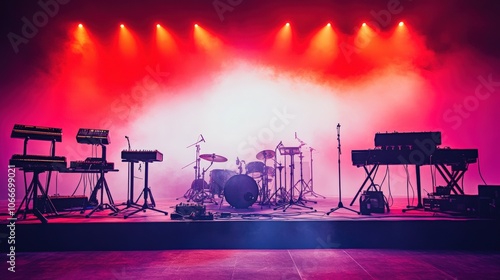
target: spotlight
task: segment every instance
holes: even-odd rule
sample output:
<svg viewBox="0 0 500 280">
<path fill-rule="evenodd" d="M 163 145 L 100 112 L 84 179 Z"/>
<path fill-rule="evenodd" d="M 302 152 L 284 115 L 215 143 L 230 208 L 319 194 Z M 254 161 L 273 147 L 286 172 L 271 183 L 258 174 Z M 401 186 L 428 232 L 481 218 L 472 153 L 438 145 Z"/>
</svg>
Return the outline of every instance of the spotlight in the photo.
<svg viewBox="0 0 500 280">
<path fill-rule="evenodd" d="M 402 20 L 400 23 L 399 21 L 399 26 L 403 26 L 404 24 Z"/>
<path fill-rule="evenodd" d="M 79 29 L 80 28 L 83 28 L 83 24 L 79 23 L 81 24 L 78 24 Z"/>
<path fill-rule="evenodd" d="M 327 26 L 330 27 L 331 25 L 331 23 L 327 23 Z"/>
<path fill-rule="evenodd" d="M 159 28 L 162 26 L 159 24 L 157 24 L 156 27 Z"/>
<path fill-rule="evenodd" d="M 121 23 L 120 28 L 124 28 L 125 27 L 123 23 L 122 25 Z"/>
<path fill-rule="evenodd" d="M 366 26 L 367 24 L 366 23 L 362 23 L 362 26 Z"/>
<path fill-rule="evenodd" d="M 198 27 L 198 24 L 194 24 L 194 27 Z"/>
<path fill-rule="evenodd" d="M 284 25 L 289 26 L 290 26 L 290 23 L 288 22 Z"/>
</svg>

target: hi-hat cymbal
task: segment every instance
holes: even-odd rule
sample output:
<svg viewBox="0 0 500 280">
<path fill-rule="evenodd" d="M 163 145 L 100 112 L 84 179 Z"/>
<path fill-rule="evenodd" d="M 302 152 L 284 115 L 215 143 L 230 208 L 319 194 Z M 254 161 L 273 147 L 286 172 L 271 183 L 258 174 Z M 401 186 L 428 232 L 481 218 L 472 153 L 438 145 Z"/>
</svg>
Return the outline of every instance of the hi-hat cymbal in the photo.
<svg viewBox="0 0 500 280">
<path fill-rule="evenodd" d="M 201 158 L 208 161 L 215 162 L 226 162 L 228 159 L 222 156 L 218 155 L 217 156 L 214 152 L 213 154 L 203 154 L 199 156 Z"/>
<path fill-rule="evenodd" d="M 264 150 L 260 152 L 256 155 L 257 160 L 258 159 L 261 160 L 274 158 L 275 156 L 275 152 L 272 150 Z"/>
</svg>

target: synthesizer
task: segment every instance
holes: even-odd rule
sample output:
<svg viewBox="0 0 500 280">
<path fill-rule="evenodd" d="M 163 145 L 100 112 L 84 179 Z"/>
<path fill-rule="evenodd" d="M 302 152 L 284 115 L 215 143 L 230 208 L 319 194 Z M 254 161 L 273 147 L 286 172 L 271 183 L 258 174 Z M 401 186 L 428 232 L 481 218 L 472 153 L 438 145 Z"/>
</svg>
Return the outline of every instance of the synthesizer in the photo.
<svg viewBox="0 0 500 280">
<path fill-rule="evenodd" d="M 56 128 L 36 126 L 25 125 L 19 124 L 15 124 L 11 133 L 11 138 L 29 139 L 36 140 L 49 141 L 62 142 L 62 128 Z"/>
<path fill-rule="evenodd" d="M 157 150 L 123 150 L 121 153 L 121 157 L 123 161 L 130 161 L 137 162 L 135 161 L 152 162 L 154 161 L 161 162 L 163 161 L 163 154 Z"/>
<path fill-rule="evenodd" d="M 84 160 L 76 161 L 71 161 L 70 164 L 70 168 L 74 170 L 113 170 L 114 168 L 114 163 L 112 162 L 103 161 L 101 158 L 91 158 L 91 157 Z"/>
<path fill-rule="evenodd" d="M 9 164 L 17 168 L 28 169 L 32 169 L 52 171 L 59 170 L 65 170 L 67 167 L 67 162 L 65 157 L 59 156 L 53 156 L 31 155 L 22 155 L 16 154 L 11 157 Z"/>
<path fill-rule="evenodd" d="M 97 129 L 80 128 L 76 136 L 76 138 L 77 142 L 81 144 L 102 145 L 106 145 L 110 144 L 110 141 L 109 130 Z"/>
<path fill-rule="evenodd" d="M 375 143 L 375 147 L 395 147 L 399 146 L 404 147 L 409 147 L 413 149 L 421 148 L 425 146 L 429 147 L 431 146 L 436 147 L 441 145 L 441 132 L 394 132 L 392 133 L 376 133 L 374 141 Z"/>
<path fill-rule="evenodd" d="M 379 149 L 357 150 L 352 150 L 352 164 L 358 166 L 378 164 L 383 165 L 431 165 L 436 164 L 457 165 L 473 163 L 477 162 L 478 154 L 478 149 L 443 149 L 439 148 L 427 154 L 420 150 L 383 150 Z"/>
</svg>

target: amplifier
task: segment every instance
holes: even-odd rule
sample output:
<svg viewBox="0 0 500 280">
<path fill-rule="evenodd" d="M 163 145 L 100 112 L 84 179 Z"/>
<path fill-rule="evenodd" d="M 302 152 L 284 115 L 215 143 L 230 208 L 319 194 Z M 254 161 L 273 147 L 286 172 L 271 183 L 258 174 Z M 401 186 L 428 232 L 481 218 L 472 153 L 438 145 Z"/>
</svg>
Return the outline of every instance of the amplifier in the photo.
<svg viewBox="0 0 500 280">
<path fill-rule="evenodd" d="M 385 213 L 385 205 L 386 205 L 383 193 L 382 191 L 364 191 L 360 197 L 360 211 L 362 215 L 369 215 L 372 213 Z"/>
<path fill-rule="evenodd" d="M 81 195 L 74 196 L 49 196 L 49 197 L 55 208 L 59 212 L 79 210 L 82 210 L 85 205 L 87 204 L 88 200 L 87 196 Z M 49 213 L 51 208 L 47 205 L 46 200 L 42 199 L 42 195 L 39 195 L 37 201 L 37 209 L 42 213 Z"/>
<path fill-rule="evenodd" d="M 451 214 L 465 215 L 470 216 L 474 216 L 478 214 L 479 210 L 479 199 L 477 195 L 449 195 L 447 196 L 436 196 L 423 199 L 424 210 L 430 211 L 434 211 L 445 212 Z"/>
<path fill-rule="evenodd" d="M 479 216 L 482 218 L 493 218 L 500 219 L 500 185 L 478 185 L 479 207 Z"/>
</svg>

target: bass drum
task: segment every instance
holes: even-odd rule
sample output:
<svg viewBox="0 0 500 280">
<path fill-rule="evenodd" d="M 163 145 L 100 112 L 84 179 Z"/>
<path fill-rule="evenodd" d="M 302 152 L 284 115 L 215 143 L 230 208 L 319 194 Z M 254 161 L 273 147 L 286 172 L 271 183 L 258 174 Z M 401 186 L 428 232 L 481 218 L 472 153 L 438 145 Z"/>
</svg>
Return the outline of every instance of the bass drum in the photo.
<svg viewBox="0 0 500 280">
<path fill-rule="evenodd" d="M 227 202 L 232 206 L 236 208 L 248 208 L 256 202 L 258 195 L 258 186 L 254 179 L 249 176 L 245 175 L 235 175 L 228 180 L 225 185 L 224 190 L 224 196 Z"/>
</svg>

